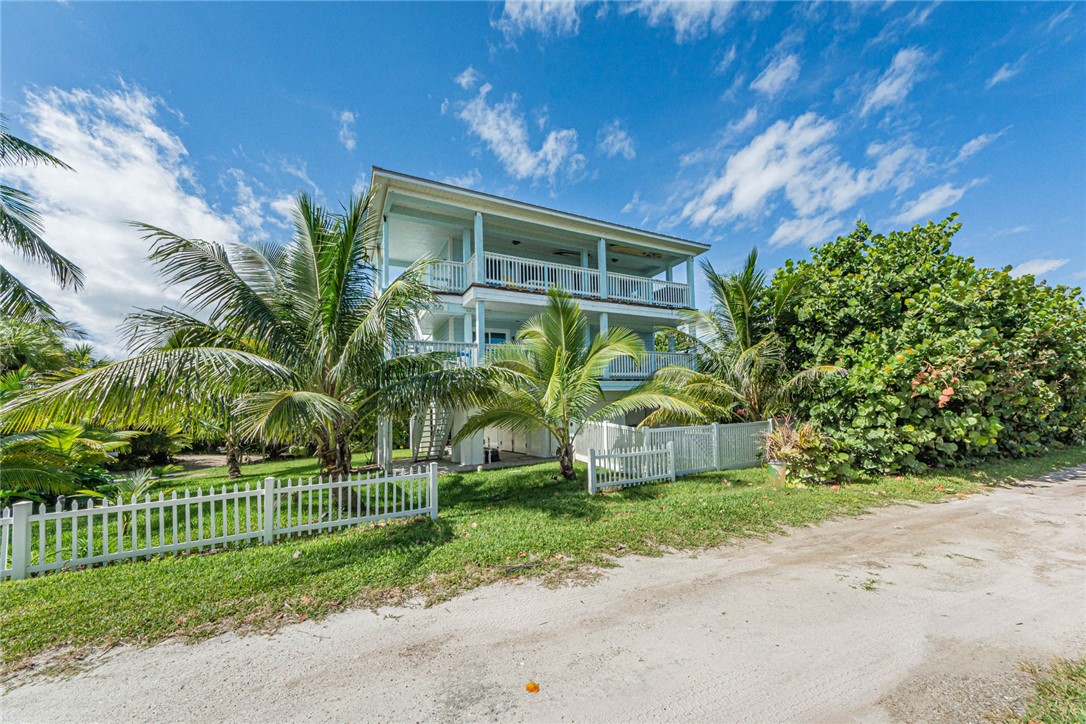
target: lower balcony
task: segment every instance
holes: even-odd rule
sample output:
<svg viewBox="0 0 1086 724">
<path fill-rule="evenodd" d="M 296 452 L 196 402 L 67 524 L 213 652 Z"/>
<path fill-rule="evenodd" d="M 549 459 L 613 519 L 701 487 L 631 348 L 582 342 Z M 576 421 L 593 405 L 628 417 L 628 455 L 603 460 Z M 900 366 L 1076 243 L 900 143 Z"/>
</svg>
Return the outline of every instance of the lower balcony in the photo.
<svg viewBox="0 0 1086 724">
<path fill-rule="evenodd" d="M 681 352 L 654 352 L 648 352 L 639 363 L 630 358 L 622 358 L 612 362 L 605 373 L 604 379 L 618 381 L 637 381 L 646 379 L 664 367 L 673 366 L 696 369 L 696 354 Z M 447 363 L 451 366 L 476 366 L 479 360 L 478 346 L 474 343 L 422 340 L 400 340 L 393 343 L 393 355 L 422 354 L 439 352 L 447 354 Z M 501 345 L 486 345 L 487 351 Z"/>
</svg>

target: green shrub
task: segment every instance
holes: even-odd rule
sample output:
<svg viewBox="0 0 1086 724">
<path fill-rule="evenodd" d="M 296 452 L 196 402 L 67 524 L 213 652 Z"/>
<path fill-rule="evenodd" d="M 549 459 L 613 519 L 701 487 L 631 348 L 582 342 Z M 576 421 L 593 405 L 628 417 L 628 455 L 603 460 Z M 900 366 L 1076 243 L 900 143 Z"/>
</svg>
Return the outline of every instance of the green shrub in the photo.
<svg viewBox="0 0 1086 724">
<path fill-rule="evenodd" d="M 950 253 L 951 239 L 961 226 L 950 219 L 886 236 L 876 235 L 862 222 L 853 233 L 813 250 L 811 261 L 789 262 L 774 276 L 773 285 L 789 284 L 794 274 L 806 276 L 805 295 L 777 324 L 796 368 L 831 358 L 849 370 L 848 376 L 822 380 L 816 393 L 797 402 L 796 414 L 833 433 L 863 471 L 884 472 L 960 463 L 998 456 L 1017 457 L 1039 453 L 1051 445 L 1081 443 L 1086 437 L 1086 315 L 1079 289 L 1050 287 L 1028 275 L 1016 279 L 1009 270 L 978 268 L 972 259 Z"/>
</svg>

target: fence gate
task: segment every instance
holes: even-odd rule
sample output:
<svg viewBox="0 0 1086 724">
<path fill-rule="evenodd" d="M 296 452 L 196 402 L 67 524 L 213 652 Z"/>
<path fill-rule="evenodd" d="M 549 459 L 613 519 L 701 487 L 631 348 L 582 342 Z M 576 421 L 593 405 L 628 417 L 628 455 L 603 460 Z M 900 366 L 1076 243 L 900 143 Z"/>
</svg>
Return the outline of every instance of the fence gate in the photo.
<svg viewBox="0 0 1086 724">
<path fill-rule="evenodd" d="M 645 445 L 653 447 L 664 447 L 670 442 L 674 444 L 677 474 L 691 474 L 716 469 L 718 459 L 714 449 L 716 433 L 714 426 L 704 426 L 678 427 L 645 429 Z"/>
</svg>

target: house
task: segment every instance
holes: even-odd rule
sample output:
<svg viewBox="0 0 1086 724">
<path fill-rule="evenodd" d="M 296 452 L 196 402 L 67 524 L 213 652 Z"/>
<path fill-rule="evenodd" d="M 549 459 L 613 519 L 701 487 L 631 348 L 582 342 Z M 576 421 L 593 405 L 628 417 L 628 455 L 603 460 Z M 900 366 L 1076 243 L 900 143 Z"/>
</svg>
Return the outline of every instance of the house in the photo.
<svg viewBox="0 0 1086 724">
<path fill-rule="evenodd" d="M 681 310 L 694 308 L 694 261 L 709 245 L 654 232 L 646 231 L 374 167 L 371 180 L 376 206 L 382 210 L 381 275 L 385 285 L 402 268 L 425 256 L 438 259 L 429 269 L 429 281 L 441 303 L 420 319 L 421 338 L 394 341 L 393 353 L 447 350 L 462 364 L 480 364 L 489 346 L 510 343 L 523 322 L 542 311 L 548 287 L 559 287 L 577 298 L 588 317 L 592 334 L 617 326 L 627 327 L 643 337 L 650 354 L 639 366 L 626 359 L 613 364 L 601 385 L 607 398 L 637 385 L 659 367 L 695 364 L 692 354 L 653 351 L 655 328 L 678 326 Z M 525 441 L 495 428 L 453 447 L 452 459 L 463 464 L 483 463 L 484 446 L 544 457 L 553 455 L 554 447 L 544 431 Z M 444 455 L 448 438 L 469 415 L 470 410 L 428 410 L 412 424 L 412 445 L 418 458 Z"/>
</svg>

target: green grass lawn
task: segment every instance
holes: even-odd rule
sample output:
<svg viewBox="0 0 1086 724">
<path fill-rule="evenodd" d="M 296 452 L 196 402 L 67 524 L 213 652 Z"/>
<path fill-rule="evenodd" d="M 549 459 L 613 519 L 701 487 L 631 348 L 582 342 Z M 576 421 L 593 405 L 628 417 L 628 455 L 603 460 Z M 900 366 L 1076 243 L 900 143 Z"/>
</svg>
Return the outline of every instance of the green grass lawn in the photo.
<svg viewBox="0 0 1086 724">
<path fill-rule="evenodd" d="M 1022 716 L 998 717 L 996 721 L 1029 723 L 1040 722 L 1047 724 L 1083 724 L 1086 720 L 1086 659 L 1072 660 L 1057 660 L 1047 667 L 1028 665 L 1022 667 L 1032 676 L 1034 691 Z"/>
<path fill-rule="evenodd" d="M 838 488 L 776 488 L 762 469 L 688 476 L 675 483 L 648 485 L 591 497 L 586 494 L 583 467 L 577 482 L 556 482 L 556 464 L 446 475 L 440 477 L 441 518 L 396 522 L 287 541 L 270 547 L 252 546 L 218 552 L 171 556 L 0 584 L 0 643 L 4 668 L 19 668 L 35 655 L 60 649 L 74 651 L 124 642 L 150 643 L 174 636 L 193 639 L 231 629 L 262 630 L 352 606 L 396 603 L 416 594 L 435 602 L 477 585 L 505 577 L 548 576 L 557 579 L 589 566 L 605 566 L 624 553 L 656 555 L 667 549 L 696 549 L 750 536 L 762 536 L 900 501 L 931 501 L 975 492 L 986 485 L 1033 477 L 1048 471 L 1086 463 L 1086 447 L 1075 447 L 1027 460 L 899 478 L 881 478 Z M 311 460 L 245 465 L 246 480 L 315 474 Z M 185 484 L 227 483 L 224 468 L 190 474 Z"/>
</svg>

